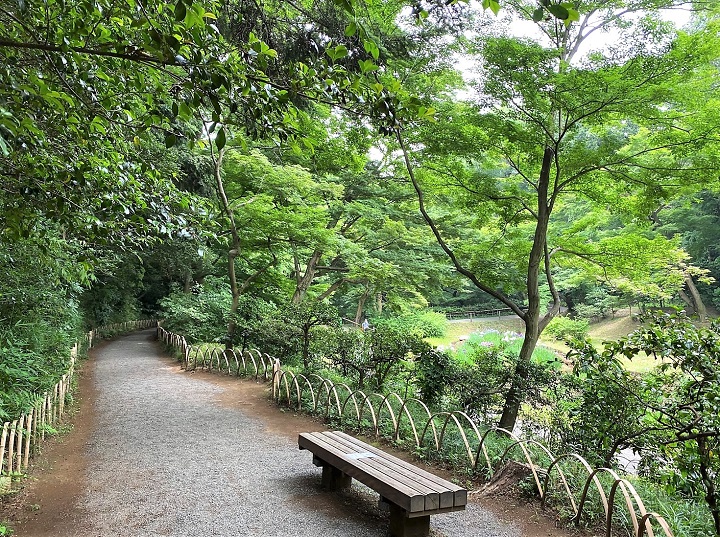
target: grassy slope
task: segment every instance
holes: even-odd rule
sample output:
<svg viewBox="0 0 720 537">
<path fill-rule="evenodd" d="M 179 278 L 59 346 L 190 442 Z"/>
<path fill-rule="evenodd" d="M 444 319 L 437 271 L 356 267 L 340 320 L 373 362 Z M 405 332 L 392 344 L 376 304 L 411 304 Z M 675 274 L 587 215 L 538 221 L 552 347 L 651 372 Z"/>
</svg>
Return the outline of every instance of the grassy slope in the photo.
<svg viewBox="0 0 720 537">
<path fill-rule="evenodd" d="M 490 330 L 523 332 L 523 323 L 516 317 L 507 316 L 500 319 L 496 317 L 487 318 L 470 321 L 456 321 L 449 323 L 447 334 L 442 338 L 429 338 L 428 341 L 432 344 L 445 346 L 459 342 L 461 338 L 475 332 Z M 611 319 L 605 319 L 590 325 L 589 338 L 594 344 L 601 348 L 603 341 L 613 341 L 628 334 L 641 325 L 626 311 L 622 311 Z M 624 360 L 630 370 L 641 372 L 649 370 L 654 366 L 655 362 L 652 358 L 643 355 L 637 357 L 633 360 Z M 564 355 L 569 349 L 565 344 L 549 337 L 541 338 L 540 344 Z"/>
</svg>

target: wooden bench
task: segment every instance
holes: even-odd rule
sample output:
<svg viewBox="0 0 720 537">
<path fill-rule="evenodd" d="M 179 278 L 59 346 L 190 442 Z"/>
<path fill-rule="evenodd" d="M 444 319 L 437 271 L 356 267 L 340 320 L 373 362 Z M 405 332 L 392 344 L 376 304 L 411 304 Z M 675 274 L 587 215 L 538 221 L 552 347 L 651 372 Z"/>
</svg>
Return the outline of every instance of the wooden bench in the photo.
<svg viewBox="0 0 720 537">
<path fill-rule="evenodd" d="M 322 467 L 322 484 L 325 489 L 338 490 L 349 487 L 353 477 L 380 494 L 380 504 L 390 508 L 390 532 L 393 537 L 424 537 L 429 535 L 429 523 L 430 515 L 454 511 L 464 510 L 467 502 L 467 490 L 434 475 L 340 431 L 330 432 L 300 433 L 298 440 L 299 448 L 313 452 L 313 464 Z"/>
</svg>

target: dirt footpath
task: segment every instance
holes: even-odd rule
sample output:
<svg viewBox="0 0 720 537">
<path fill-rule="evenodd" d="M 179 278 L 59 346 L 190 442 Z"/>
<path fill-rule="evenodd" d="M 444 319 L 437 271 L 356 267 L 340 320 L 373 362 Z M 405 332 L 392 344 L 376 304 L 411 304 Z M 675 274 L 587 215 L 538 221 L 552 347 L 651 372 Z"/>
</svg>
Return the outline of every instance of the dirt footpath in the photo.
<svg viewBox="0 0 720 537">
<path fill-rule="evenodd" d="M 322 423 L 273 405 L 267 398 L 267 384 L 199 372 L 181 372 L 177 363 L 160 354 L 152 331 L 142 331 L 95 348 L 80 377 L 79 412 L 74 416 L 72 432 L 50 442 L 35 463 L 23 492 L 0 505 L 0 520 L 10 521 L 17 537 L 201 536 L 260 536 L 387 537 L 388 516 L 377 508 L 377 494 L 356 482 L 348 493 L 326 493 L 319 488 L 319 470 L 312 465 L 310 453 L 297 450 L 297 433 L 325 429 Z M 551 519 L 515 499 L 491 499 L 474 496 L 466 511 L 430 517 L 433 536 L 462 537 L 565 537 L 571 534 L 556 529 Z"/>
</svg>

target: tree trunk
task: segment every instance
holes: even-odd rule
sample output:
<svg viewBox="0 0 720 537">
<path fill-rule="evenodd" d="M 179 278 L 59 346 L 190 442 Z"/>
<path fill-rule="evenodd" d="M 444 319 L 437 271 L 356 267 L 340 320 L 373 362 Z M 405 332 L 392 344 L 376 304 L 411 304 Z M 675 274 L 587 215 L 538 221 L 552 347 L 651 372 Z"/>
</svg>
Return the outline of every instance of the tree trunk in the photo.
<svg viewBox="0 0 720 537">
<path fill-rule="evenodd" d="M 707 311 L 703 301 L 694 283 L 691 275 L 687 274 L 685 277 L 685 283 L 692 299 L 694 309 L 699 318 L 700 322 L 705 322 L 707 318 Z"/>
<path fill-rule="evenodd" d="M 320 302 L 326 298 L 332 295 L 342 284 L 347 281 L 343 278 L 335 282 L 324 292 L 317 298 L 317 301 Z"/>
<path fill-rule="evenodd" d="M 239 299 L 240 293 L 237 281 L 235 267 L 235 260 L 240 250 L 240 237 L 236 226 L 233 212 L 228 200 L 225 192 L 221 174 L 224 151 L 220 149 L 216 158 L 214 158 L 214 173 L 216 184 L 217 193 L 220 201 L 221 209 L 228 219 L 230 226 L 230 242 L 228 252 L 228 274 L 231 291 L 232 299 L 225 343 L 226 350 L 232 349 L 236 328 L 235 315 L 239 306 Z"/>
<path fill-rule="evenodd" d="M 720 498 L 720 493 L 717 489 L 712 473 L 712 454 L 706 438 L 698 438 L 697 441 L 700 464 L 700 471 L 702 482 L 706 492 L 705 499 L 713 518 L 716 535 L 720 536 L 720 506 L 718 502 Z"/>
<path fill-rule="evenodd" d="M 322 256 L 322 252 L 318 250 L 315 250 L 308 261 L 304 274 L 298 279 L 295 291 L 292 298 L 292 303 L 297 304 L 301 303 L 305 297 L 307 292 L 315 277 L 317 266 Z"/>
<path fill-rule="evenodd" d="M 228 253 L 228 272 L 231 290 L 232 299 L 225 346 L 227 350 L 232 349 L 236 330 L 236 326 L 235 315 L 239 306 L 239 299 L 240 295 L 236 276 L 235 263 L 235 259 L 237 255 L 237 245 L 234 244 L 235 248 L 230 249 Z"/>
<path fill-rule="evenodd" d="M 369 289 L 366 287 L 365 291 L 361 296 L 359 300 L 358 305 L 356 312 L 355 321 L 354 321 L 356 325 L 360 325 L 361 321 L 362 321 L 363 313 L 366 301 L 369 295 Z"/>
<path fill-rule="evenodd" d="M 541 304 L 540 299 L 539 286 L 541 267 L 545 257 L 545 250 L 547 234 L 551 209 L 548 203 L 548 194 L 550 174 L 550 169 L 555 152 L 547 146 L 544 155 L 543 162 L 538 183 L 538 201 L 537 222 L 528 264 L 527 283 L 528 308 L 524 315 L 525 333 L 523 342 L 510 387 L 507 393 L 501 417 L 498 426 L 509 431 L 514 429 L 522 401 L 524 397 L 525 386 L 528 380 L 529 366 L 533 352 L 537 344 L 542 329 L 551 318 L 545 318 L 541 328 L 540 313 Z"/>
<path fill-rule="evenodd" d="M 694 304 L 692 300 L 683 289 L 680 289 L 678 293 L 681 300 L 685 303 L 687 307 L 691 309 L 692 313 L 696 313 L 696 309 Z"/>
<path fill-rule="evenodd" d="M 376 294 L 376 303 L 377 301 L 376 307 L 378 314 L 382 314 L 383 306 L 383 296 L 381 292 Z"/>
<path fill-rule="evenodd" d="M 505 397 L 505 401 L 502 414 L 499 422 L 498 427 L 512 432 L 515 426 L 521 405 L 523 401 L 525 388 L 528 380 L 529 370 L 528 366 L 533 353 L 537 344 L 539 337 L 539 315 L 529 316 L 525 320 L 525 333 L 517 364 L 511 381 L 511 385 Z"/>
</svg>

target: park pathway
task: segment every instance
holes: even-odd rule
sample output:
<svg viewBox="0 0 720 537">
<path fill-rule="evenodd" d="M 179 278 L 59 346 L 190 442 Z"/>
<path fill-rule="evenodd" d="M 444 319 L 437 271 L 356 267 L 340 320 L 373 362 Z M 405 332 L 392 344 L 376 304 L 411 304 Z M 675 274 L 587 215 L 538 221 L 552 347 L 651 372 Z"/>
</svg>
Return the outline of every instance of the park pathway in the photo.
<svg viewBox="0 0 720 537">
<path fill-rule="evenodd" d="M 354 482 L 350 491 L 339 495 L 326 493 L 319 489 L 320 471 L 311 464 L 311 454 L 297 449 L 296 432 L 287 430 L 288 423 L 310 421 L 276 409 L 271 411 L 284 417 L 274 424 L 265 422 L 269 409 L 245 397 L 249 385 L 256 392 L 265 388 L 252 382 L 180 371 L 177 363 L 164 356 L 153 338 L 154 331 L 141 331 L 116 340 L 95 351 L 92 367 L 93 396 L 82 404 L 92 405 L 93 423 L 77 450 L 85 462 L 77 481 L 83 484 L 67 513 L 55 517 L 50 534 L 71 537 L 229 536 L 387 537 L 388 518 L 377 509 L 377 494 Z M 462 537 L 519 537 L 525 533 L 501 521 L 475 503 L 467 511 L 434 516 L 431 523 L 433 536 Z M 18 526 L 16 537 L 45 537 L 36 523 Z M 50 505 L 38 505 L 38 521 L 49 515 Z M 315 421 L 315 431 L 323 426 Z"/>
</svg>

